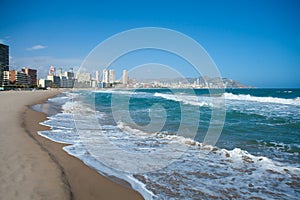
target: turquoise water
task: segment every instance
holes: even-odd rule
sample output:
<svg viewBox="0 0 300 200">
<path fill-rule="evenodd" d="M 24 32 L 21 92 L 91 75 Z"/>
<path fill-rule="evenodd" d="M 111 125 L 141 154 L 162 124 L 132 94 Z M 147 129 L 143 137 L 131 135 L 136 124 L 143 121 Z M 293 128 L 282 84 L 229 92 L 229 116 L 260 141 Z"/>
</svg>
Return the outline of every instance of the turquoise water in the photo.
<svg viewBox="0 0 300 200">
<path fill-rule="evenodd" d="M 57 142 L 71 144 L 63 149 L 69 153 L 79 158 L 102 174 L 117 176 L 126 180 L 147 199 L 191 199 L 214 198 L 226 199 L 231 198 L 262 198 L 299 199 L 300 192 L 300 89 L 232 89 L 224 91 L 220 90 L 156 89 L 139 89 L 134 90 L 73 91 L 49 100 L 48 105 L 54 105 L 56 111 L 59 104 L 62 111 L 52 115 L 43 124 L 52 127 L 52 131 L 42 131 L 41 135 Z M 224 126 L 216 144 L 210 145 L 203 143 L 210 125 L 213 113 L 222 109 L 226 111 Z M 223 99 L 225 108 L 221 108 L 216 99 Z M 183 132 L 178 133 L 181 127 L 185 127 Z M 122 149 L 122 154 L 115 149 Z"/>
</svg>

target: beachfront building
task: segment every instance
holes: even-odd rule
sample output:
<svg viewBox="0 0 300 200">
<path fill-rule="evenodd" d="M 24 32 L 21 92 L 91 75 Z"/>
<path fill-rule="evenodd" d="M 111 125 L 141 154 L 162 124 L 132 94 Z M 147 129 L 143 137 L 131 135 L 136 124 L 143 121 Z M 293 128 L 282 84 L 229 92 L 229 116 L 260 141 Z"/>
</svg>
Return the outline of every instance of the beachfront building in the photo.
<svg viewBox="0 0 300 200">
<path fill-rule="evenodd" d="M 105 69 L 104 68 L 103 73 L 102 77 L 103 75 L 102 84 L 103 84 L 102 87 L 113 87 L 111 86 L 115 83 L 116 79 L 116 75 L 115 70 L 109 70 Z"/>
<path fill-rule="evenodd" d="M 125 85 L 129 84 L 128 83 L 128 79 L 127 70 L 123 70 L 122 80 L 122 84 Z"/>
<path fill-rule="evenodd" d="M 80 88 L 87 88 L 91 87 L 91 73 L 85 72 L 77 72 L 76 75 L 75 87 Z"/>
<path fill-rule="evenodd" d="M 61 84 L 60 77 L 53 74 L 50 74 L 46 77 L 48 78 L 46 79 L 51 81 L 51 87 L 58 88 L 60 87 L 60 82 Z"/>
<path fill-rule="evenodd" d="M 49 75 L 55 75 L 55 66 L 50 66 L 49 71 Z"/>
<path fill-rule="evenodd" d="M 2 86 L 6 87 L 4 86 L 10 86 L 11 85 L 10 78 L 10 71 L 3 71 L 3 75 Z"/>
<path fill-rule="evenodd" d="M 62 68 L 60 68 L 56 71 L 55 67 L 53 66 L 51 66 L 49 70 L 49 73 L 46 79 L 40 79 L 38 85 L 42 88 L 52 87 L 59 88 L 72 88 L 74 85 L 75 79 L 74 75 L 73 68 L 70 68 L 70 70 L 65 72 L 63 72 Z"/>
<path fill-rule="evenodd" d="M 109 70 L 105 69 L 104 68 L 103 72 L 102 76 L 103 74 L 102 82 L 104 83 L 108 83 L 109 81 Z"/>
<path fill-rule="evenodd" d="M 100 82 L 99 76 L 99 72 L 100 71 L 96 70 L 95 75 L 95 77 L 96 75 L 95 80 L 97 84 Z"/>
<path fill-rule="evenodd" d="M 36 69 L 32 69 L 24 67 L 23 69 L 22 67 L 22 72 L 24 72 L 28 77 L 28 82 L 29 86 L 36 86 L 37 84 L 37 71 Z"/>
<path fill-rule="evenodd" d="M 52 86 L 52 81 L 51 80 L 43 79 L 39 79 L 38 84 L 39 88 L 47 88 Z"/>
<path fill-rule="evenodd" d="M 116 78 L 115 70 L 109 70 L 109 83 L 113 84 L 114 82 L 115 84 Z"/>
<path fill-rule="evenodd" d="M 37 74 L 37 70 L 34 69 L 24 68 L 23 67 L 22 71 L 15 70 L 5 71 L 3 73 L 3 86 L 8 88 L 21 87 L 33 87 L 37 85 L 37 80 L 36 76 Z"/>
<path fill-rule="evenodd" d="M 66 76 L 60 76 L 60 87 L 63 88 L 72 88 L 74 84 L 74 78 L 72 77 L 73 78 Z"/>
<path fill-rule="evenodd" d="M 75 78 L 74 76 L 73 69 L 72 67 L 69 71 L 63 72 L 61 68 L 60 68 L 59 72 L 61 73 L 59 74 L 60 80 L 60 87 L 63 88 L 72 88 L 74 85 Z"/>
<path fill-rule="evenodd" d="M 9 71 L 7 71 L 3 74 L 5 74 L 5 81 L 8 86 L 13 86 L 11 85 L 22 87 L 28 87 L 29 85 L 29 77 L 23 71 L 11 70 Z"/>
<path fill-rule="evenodd" d="M 5 71 L 9 71 L 9 46 L 2 44 L 0 44 L 0 87 L 2 87 L 3 83 L 3 72 Z"/>
</svg>

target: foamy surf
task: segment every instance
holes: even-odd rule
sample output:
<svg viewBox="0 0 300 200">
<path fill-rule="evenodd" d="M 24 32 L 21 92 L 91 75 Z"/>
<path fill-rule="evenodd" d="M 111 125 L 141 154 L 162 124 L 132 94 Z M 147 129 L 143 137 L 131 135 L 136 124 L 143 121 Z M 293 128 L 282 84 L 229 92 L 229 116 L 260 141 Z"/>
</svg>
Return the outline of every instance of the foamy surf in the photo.
<svg viewBox="0 0 300 200">
<path fill-rule="evenodd" d="M 300 106 L 300 97 L 299 97 L 292 99 L 281 98 L 273 97 L 262 97 L 252 96 L 248 94 L 249 95 L 240 94 L 238 95 L 230 93 L 224 93 L 224 95 L 225 99 L 230 100 L 247 101 L 252 101 L 266 103 L 282 104 L 291 105 Z"/>
<path fill-rule="evenodd" d="M 159 97 L 164 98 L 168 100 L 176 101 L 195 106 L 206 107 L 211 107 L 213 106 L 212 99 L 208 97 L 198 97 L 193 95 L 175 94 L 169 94 L 159 93 L 155 93 L 154 95 L 155 97 Z"/>
<path fill-rule="evenodd" d="M 176 109 L 176 102 L 188 103 L 194 109 L 200 108 L 205 122 L 200 121 L 201 126 L 205 125 L 206 113 L 210 111 L 209 104 L 203 106 L 197 103 L 200 99 L 207 99 L 206 104 L 210 101 L 208 96 L 200 96 L 195 99 L 190 98 L 191 95 L 178 94 L 180 95 L 165 94 L 160 91 L 151 91 L 147 92 L 129 92 L 107 91 L 95 93 L 95 105 L 90 105 L 88 100 L 73 98 L 72 94 L 66 94 L 69 99 L 62 106 L 63 112 L 50 117 L 43 124 L 48 125 L 53 130 L 38 133 L 54 141 L 69 144 L 64 149 L 67 153 L 80 159 L 86 164 L 106 176 L 114 176 L 128 181 L 134 189 L 140 192 L 145 199 L 201 199 L 209 198 L 226 199 L 230 198 L 241 199 L 256 198 L 271 199 L 275 198 L 286 199 L 297 199 L 300 193 L 299 186 L 300 182 L 299 155 L 299 147 L 294 143 L 280 142 L 267 140 L 268 135 L 262 140 L 248 144 L 247 141 L 243 147 L 226 148 L 226 141 L 229 141 L 234 144 L 239 144 L 244 137 L 239 138 L 234 131 L 227 136 L 232 139 L 228 140 L 225 136 L 225 140 L 221 140 L 222 147 L 211 146 L 203 144 L 200 136 L 195 138 L 188 138 L 176 135 L 175 128 L 177 117 L 167 120 L 167 128 L 159 132 L 149 132 L 139 129 L 133 124 L 122 121 L 115 122 L 111 114 L 110 105 L 106 98 L 113 93 L 120 99 L 125 95 L 130 96 L 138 103 L 145 100 L 145 104 L 134 105 L 134 115 L 141 113 L 149 112 L 148 108 L 144 107 L 149 101 L 154 103 L 161 102 L 171 106 L 172 112 L 168 114 L 174 116 L 179 113 Z M 182 156 L 159 170 L 142 173 L 128 173 L 116 170 L 95 158 L 82 142 L 82 139 L 87 141 L 91 145 L 95 144 L 94 152 L 105 153 L 106 158 L 114 159 L 119 164 L 125 163 L 134 168 L 135 162 L 124 156 L 119 156 L 108 146 L 100 145 L 103 137 L 126 152 L 147 155 L 152 152 L 158 151 L 169 144 L 176 144 L 170 147 L 187 146 L 186 150 L 181 152 Z M 261 131 L 261 127 L 277 124 L 273 126 L 274 130 L 282 131 L 281 127 L 289 127 L 291 133 L 296 134 L 299 122 L 297 113 L 288 114 L 289 110 L 293 111 L 296 107 L 285 107 L 295 105 L 277 104 L 284 106 L 272 110 L 276 113 L 276 120 L 264 117 L 266 115 L 261 108 L 270 109 L 274 103 L 267 102 L 249 101 L 255 103 L 247 105 L 235 103 L 236 100 L 227 99 L 230 122 L 224 132 L 235 130 L 235 124 L 239 124 L 241 117 L 250 117 L 245 121 L 257 120 L 262 123 L 257 131 Z M 78 136 L 73 116 L 74 112 L 84 115 L 80 119 L 83 123 L 86 134 Z M 255 126 L 245 127 L 236 126 L 246 134 Z M 96 118 L 99 124 L 99 129 L 95 130 L 91 120 Z M 172 157 L 172 153 L 181 149 L 170 149 L 169 157 Z M 296 143 L 299 137 L 295 134 L 294 139 Z M 80 95 L 91 97 L 84 92 Z M 258 113 L 262 114 L 260 118 L 256 117 Z M 56 101 L 64 101 L 68 98 L 61 99 Z M 278 119 L 285 119 L 284 123 Z M 257 147 L 254 151 L 252 146 Z M 238 100 L 241 102 L 249 100 Z M 94 106 L 98 109 L 93 110 Z M 85 135 L 89 138 L 84 139 Z"/>
</svg>

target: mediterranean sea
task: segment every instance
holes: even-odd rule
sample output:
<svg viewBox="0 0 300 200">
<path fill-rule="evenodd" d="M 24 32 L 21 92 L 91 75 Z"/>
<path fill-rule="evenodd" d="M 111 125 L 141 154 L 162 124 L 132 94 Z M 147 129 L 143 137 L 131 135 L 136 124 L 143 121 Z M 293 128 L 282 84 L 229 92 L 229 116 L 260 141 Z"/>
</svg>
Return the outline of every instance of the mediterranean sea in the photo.
<svg viewBox="0 0 300 200">
<path fill-rule="evenodd" d="M 127 181 L 147 199 L 267 199 L 300 199 L 300 89 L 233 89 L 219 90 L 197 89 L 143 89 L 127 90 L 109 89 L 92 91 L 76 90 L 64 93 L 47 101 L 47 106 L 37 105 L 32 108 L 41 111 L 43 106 L 52 111 L 47 121 L 41 123 L 52 128 L 48 131 L 41 131 L 39 134 L 56 142 L 70 144 L 63 149 L 71 155 L 80 159 L 87 165 L 104 175 L 117 177 Z M 216 143 L 205 143 L 208 134 L 215 134 Z M 220 132 L 211 125 L 212 120 L 218 120 Z M 224 117 L 212 118 L 221 114 L 224 109 Z M 221 99 L 224 101 L 224 105 L 217 102 Z"/>
</svg>

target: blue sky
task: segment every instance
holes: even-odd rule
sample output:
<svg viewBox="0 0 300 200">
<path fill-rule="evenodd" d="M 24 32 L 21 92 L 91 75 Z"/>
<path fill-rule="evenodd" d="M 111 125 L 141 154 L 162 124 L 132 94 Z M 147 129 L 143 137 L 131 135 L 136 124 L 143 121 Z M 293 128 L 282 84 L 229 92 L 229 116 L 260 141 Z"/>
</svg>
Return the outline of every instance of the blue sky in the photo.
<svg viewBox="0 0 300 200">
<path fill-rule="evenodd" d="M 67 69 L 74 66 L 78 67 L 91 50 L 102 41 L 115 34 L 129 29 L 141 27 L 162 27 L 172 29 L 183 33 L 194 39 L 206 49 L 218 67 L 222 76 L 237 80 L 245 84 L 260 87 L 300 87 L 300 1 L 294 0 L 274 0 L 234 1 L 230 0 L 184 1 L 155 0 L 135 1 L 39 1 L 30 1 L 1 0 L 0 42 L 10 46 L 11 68 L 19 68 L 26 66 L 39 69 L 40 76 L 45 75 L 51 65 Z M 193 76 L 193 71 L 186 71 L 187 76 Z"/>
</svg>

